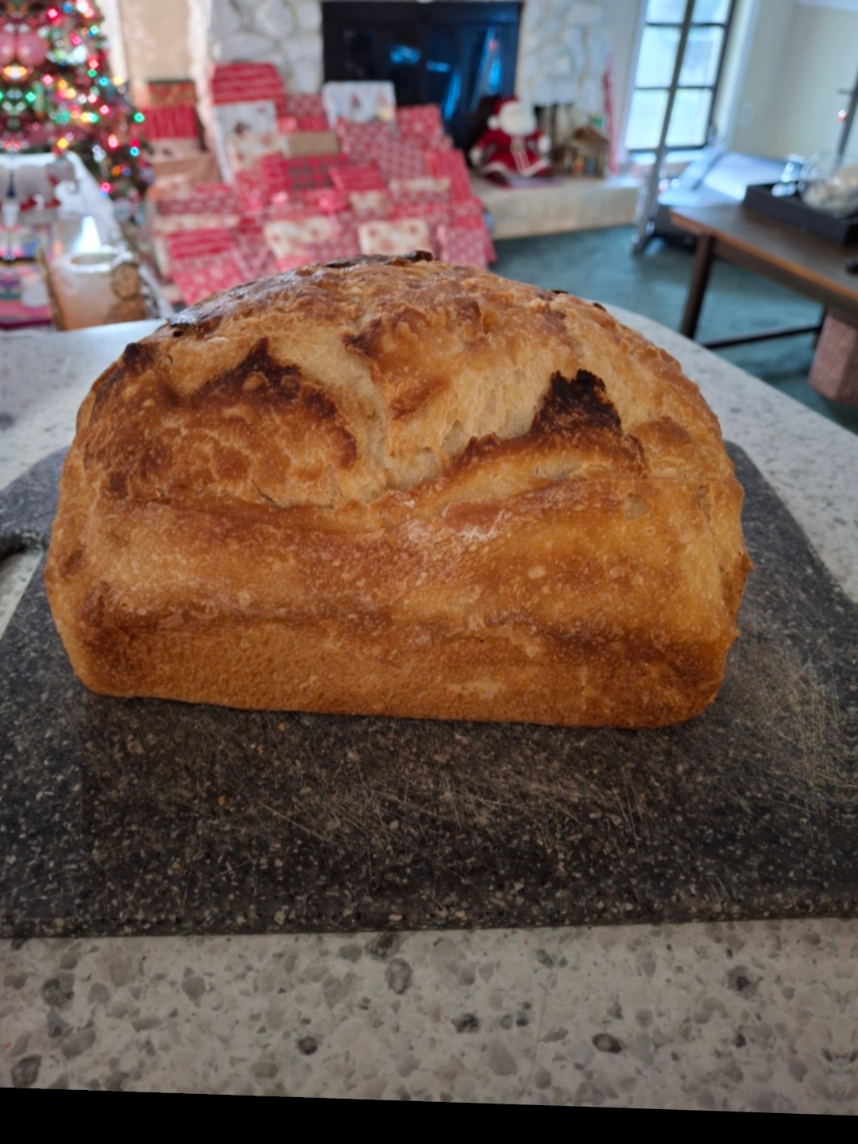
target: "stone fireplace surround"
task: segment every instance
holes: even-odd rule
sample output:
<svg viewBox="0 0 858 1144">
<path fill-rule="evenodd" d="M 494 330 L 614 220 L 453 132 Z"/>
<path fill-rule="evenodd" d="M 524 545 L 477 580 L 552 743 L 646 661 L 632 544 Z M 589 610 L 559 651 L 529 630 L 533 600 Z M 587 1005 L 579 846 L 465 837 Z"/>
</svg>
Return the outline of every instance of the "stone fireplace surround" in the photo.
<svg viewBox="0 0 858 1144">
<path fill-rule="evenodd" d="M 317 92 L 322 82 L 321 0 L 190 0 L 190 43 L 192 73 L 197 83 L 204 124 L 208 114 L 208 74 L 212 63 L 250 60 L 274 63 L 283 76 L 289 92 Z M 524 0 L 517 67 L 517 94 L 535 105 L 572 104 L 581 121 L 604 112 L 603 79 L 610 51 L 610 18 L 608 0 Z"/>
</svg>

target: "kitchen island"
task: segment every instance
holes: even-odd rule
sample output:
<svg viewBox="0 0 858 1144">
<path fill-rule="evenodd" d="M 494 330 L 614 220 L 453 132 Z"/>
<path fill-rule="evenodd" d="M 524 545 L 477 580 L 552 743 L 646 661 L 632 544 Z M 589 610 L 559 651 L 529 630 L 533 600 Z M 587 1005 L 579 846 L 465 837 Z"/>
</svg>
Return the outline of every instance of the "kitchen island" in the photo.
<svg viewBox="0 0 858 1144">
<path fill-rule="evenodd" d="M 811 1111 L 858 1111 L 858 921 L 810 920 L 340 934 L 61 938 L 0 943 L 0 1084 L 201 1092 L 282 1092 L 296 1095 Z M 847 595 L 858 601 L 858 439 L 676 334 L 635 315 L 613 311 L 678 358 L 718 415 L 726 438 L 741 446 L 777 492 Z M 71 440 L 78 405 L 97 374 L 154 323 L 138 323 L 65 334 L 20 333 L 3 338 L 0 356 L 0 489 Z M 4 625 L 38 560 L 27 553 L 7 562 L 0 576 L 0 626 Z"/>
</svg>

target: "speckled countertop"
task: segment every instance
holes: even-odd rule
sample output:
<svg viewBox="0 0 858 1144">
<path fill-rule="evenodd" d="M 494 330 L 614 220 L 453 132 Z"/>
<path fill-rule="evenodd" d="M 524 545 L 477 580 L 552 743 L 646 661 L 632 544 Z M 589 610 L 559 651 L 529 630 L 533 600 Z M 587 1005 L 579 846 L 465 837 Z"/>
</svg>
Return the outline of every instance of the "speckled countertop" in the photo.
<svg viewBox="0 0 858 1144">
<path fill-rule="evenodd" d="M 858 923 L 821 920 L 651 927 L 638 926 L 341 936 L 277 936 L 56 940 L 0 943 L 0 1086 L 107 1088 L 692 1108 L 858 1112 Z M 803 527 L 822 559 L 850 596 L 858 601 L 858 439 L 676 334 L 644 319 L 614 311 L 679 359 L 720 418 L 725 436 L 743 447 Z M 18 333 L 0 340 L 0 488 L 72 438 L 76 410 L 94 377 L 153 322 L 64 334 Z M 34 565 L 22 556 L 0 570 L 0 629 Z"/>
</svg>

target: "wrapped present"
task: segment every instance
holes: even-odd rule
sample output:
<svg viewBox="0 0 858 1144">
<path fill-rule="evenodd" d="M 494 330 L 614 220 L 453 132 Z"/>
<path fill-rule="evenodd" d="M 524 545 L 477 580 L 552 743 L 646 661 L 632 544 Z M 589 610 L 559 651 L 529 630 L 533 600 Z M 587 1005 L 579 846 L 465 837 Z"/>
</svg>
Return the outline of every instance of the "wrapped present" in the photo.
<svg viewBox="0 0 858 1144">
<path fill-rule="evenodd" d="M 393 221 L 376 221 L 361 223 L 358 228 L 358 237 L 361 253 L 365 255 L 377 255 L 392 256 L 405 254 L 415 250 L 427 250 L 431 248 L 429 227 L 425 220 L 418 218 L 412 218 Z"/>
<path fill-rule="evenodd" d="M 247 280 L 251 281 L 263 277 L 267 277 L 277 272 L 276 260 L 271 249 L 266 240 L 263 229 L 255 220 L 243 219 L 234 232 L 237 249 L 247 274 Z"/>
<path fill-rule="evenodd" d="M 331 176 L 332 181 L 337 188 L 346 193 L 355 192 L 386 191 L 386 184 L 375 164 L 368 163 L 345 166 L 332 171 Z"/>
<path fill-rule="evenodd" d="M 353 234 L 343 233 L 325 242 L 309 244 L 307 248 L 312 262 L 323 263 L 344 259 L 358 257 L 361 252 L 356 232 Z"/>
<path fill-rule="evenodd" d="M 160 215 L 155 217 L 153 224 L 154 233 L 164 235 L 188 231 L 206 230 L 224 228 L 230 228 L 237 225 L 241 217 L 240 212 L 229 214 L 180 214 Z"/>
<path fill-rule="evenodd" d="M 135 105 L 142 110 L 176 107 L 196 107 L 196 89 L 192 79 L 174 79 L 172 80 L 153 80 L 137 82 L 133 85 L 133 94 Z"/>
<path fill-rule="evenodd" d="M 375 162 L 378 153 L 387 147 L 396 144 L 397 140 L 390 126 L 386 123 L 379 121 L 360 123 L 341 120 L 337 121 L 335 128 L 343 152 L 351 157 L 354 163 Z"/>
<path fill-rule="evenodd" d="M 288 154 L 284 138 L 275 132 L 256 133 L 249 132 L 229 137 L 226 142 L 231 170 L 235 173 L 250 171 L 259 166 L 262 156 L 270 154 Z"/>
<path fill-rule="evenodd" d="M 398 107 L 396 113 L 396 123 L 401 137 L 430 137 L 444 133 L 443 125 L 440 112 L 440 107 L 436 104 L 426 104 L 402 107 Z"/>
<path fill-rule="evenodd" d="M 391 193 L 398 198 L 406 198 L 416 200 L 429 200 L 446 199 L 449 193 L 450 185 L 450 178 L 437 178 L 430 176 L 422 176 L 415 178 L 397 178 L 391 179 L 389 185 Z"/>
<path fill-rule="evenodd" d="M 296 133 L 318 133 L 331 134 L 326 115 L 316 115 L 295 116 L 291 115 L 278 117 L 278 131 L 284 135 L 292 135 Z"/>
<path fill-rule="evenodd" d="M 486 269 L 487 265 L 486 250 L 483 236 L 476 228 L 455 226 L 440 225 L 437 230 L 438 254 L 443 261 Z"/>
<path fill-rule="evenodd" d="M 176 261 L 237 250 L 236 233 L 233 228 L 223 227 L 210 228 L 175 232 L 165 236 L 165 245 L 171 260 Z"/>
<path fill-rule="evenodd" d="M 447 151 L 427 151 L 424 156 L 426 165 L 430 173 L 437 178 L 450 178 L 450 199 L 455 200 L 465 200 L 473 197 L 466 161 L 463 152 L 454 149 Z"/>
<path fill-rule="evenodd" d="M 335 220 L 328 216 L 317 215 L 303 218 L 279 219 L 267 222 L 263 228 L 265 241 L 278 259 L 285 256 L 303 254 L 310 244 L 327 242 L 339 236 L 339 228 Z"/>
<path fill-rule="evenodd" d="M 309 206 L 317 208 L 320 213 L 331 215 L 336 215 L 349 209 L 348 197 L 336 188 L 322 188 L 304 192 L 302 197 L 305 203 Z"/>
<path fill-rule="evenodd" d="M 313 261 L 312 257 L 308 250 L 298 254 L 290 254 L 276 259 L 276 268 L 278 273 L 282 273 L 297 269 L 309 264 Z"/>
<path fill-rule="evenodd" d="M 327 130 L 328 125 L 321 94 L 293 93 L 285 93 L 285 115 L 297 118 L 313 117 L 324 118 L 325 123 L 323 130 Z"/>
<path fill-rule="evenodd" d="M 364 219 L 371 218 L 386 218 L 390 216 L 392 209 L 392 201 L 386 191 L 370 190 L 366 191 L 354 191 L 348 194 L 349 205 L 356 216 Z"/>
<path fill-rule="evenodd" d="M 290 113 L 282 78 L 274 64 L 264 63 L 233 62 L 216 65 L 211 76 L 211 96 L 215 106 L 269 101 L 274 104 L 277 115 L 284 116 Z"/>
<path fill-rule="evenodd" d="M 348 164 L 348 156 L 341 154 L 329 154 L 327 155 L 310 155 L 288 159 L 279 155 L 263 157 L 261 161 L 262 175 L 270 194 L 279 191 L 293 192 L 333 186 L 330 176 L 330 170 Z"/>
<path fill-rule="evenodd" d="M 281 150 L 289 157 L 298 157 L 317 154 L 334 154 L 340 151 L 339 142 L 336 133 L 326 130 L 300 130 L 288 135 L 281 136 Z"/>
<path fill-rule="evenodd" d="M 145 113 L 145 129 L 147 138 L 151 140 L 166 139 L 185 139 L 198 137 L 198 128 L 196 112 L 193 106 L 187 107 L 180 106 L 153 108 Z"/>
<path fill-rule="evenodd" d="M 377 150 L 374 159 L 383 176 L 388 182 L 394 179 L 414 179 L 421 178 L 429 174 L 425 162 L 423 149 L 419 143 L 395 140 L 387 142 Z"/>
<path fill-rule="evenodd" d="M 173 264 L 172 277 L 179 289 L 186 304 L 194 305 L 212 293 L 233 288 L 247 281 L 246 270 L 237 251 L 227 251 L 222 253 L 187 259 Z"/>
<path fill-rule="evenodd" d="M 265 184 L 260 180 L 258 172 L 250 171 L 237 171 L 235 177 L 235 191 L 243 213 L 251 216 L 262 212 L 268 207 L 270 200 Z"/>
<path fill-rule="evenodd" d="M 393 125 L 395 121 L 396 97 L 394 85 L 391 81 L 370 80 L 366 81 L 328 81 L 323 84 L 321 95 L 324 109 L 329 123 L 333 126 L 340 120 L 362 124 L 377 122 Z"/>
<path fill-rule="evenodd" d="M 451 214 L 457 221 L 457 226 L 464 218 L 474 218 L 484 225 L 484 208 L 480 200 L 473 196 L 454 200 L 450 204 L 450 210 Z"/>
<path fill-rule="evenodd" d="M 196 185 L 190 193 L 172 198 L 162 198 L 157 201 L 156 210 L 158 215 L 229 214 L 240 214 L 240 206 L 234 189 L 227 184 L 215 183 L 201 183 Z"/>
</svg>

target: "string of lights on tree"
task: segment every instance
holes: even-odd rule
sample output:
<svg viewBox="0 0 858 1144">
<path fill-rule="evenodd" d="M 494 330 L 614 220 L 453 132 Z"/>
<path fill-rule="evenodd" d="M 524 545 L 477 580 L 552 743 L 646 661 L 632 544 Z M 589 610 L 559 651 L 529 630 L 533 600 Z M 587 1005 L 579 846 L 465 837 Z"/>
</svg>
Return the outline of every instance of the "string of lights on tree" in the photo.
<svg viewBox="0 0 858 1144">
<path fill-rule="evenodd" d="M 111 73 L 102 15 L 92 0 L 0 0 L 0 142 L 4 152 L 52 151 L 58 155 L 75 151 L 111 197 L 139 196 L 151 180 L 151 171 L 144 159 L 143 115 L 132 106 L 124 79 Z"/>
</svg>

